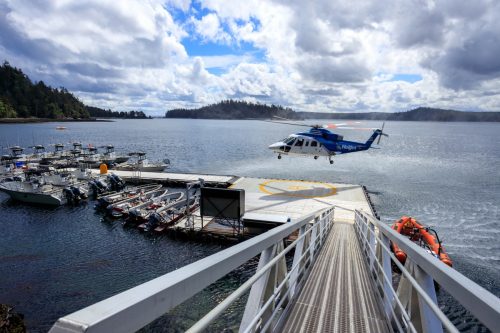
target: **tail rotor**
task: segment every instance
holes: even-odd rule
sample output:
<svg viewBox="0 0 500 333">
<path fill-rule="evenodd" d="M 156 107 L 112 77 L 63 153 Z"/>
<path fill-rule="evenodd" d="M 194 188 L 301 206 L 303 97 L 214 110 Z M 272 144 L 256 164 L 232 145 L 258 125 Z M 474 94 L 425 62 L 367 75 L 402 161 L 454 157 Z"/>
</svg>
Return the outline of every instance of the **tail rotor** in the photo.
<svg viewBox="0 0 500 333">
<path fill-rule="evenodd" d="M 383 124 L 380 130 L 379 136 L 377 141 L 377 145 L 379 144 L 382 136 L 384 136 L 388 137 L 389 135 L 383 132 L 385 124 L 385 122 L 383 122 Z"/>
</svg>

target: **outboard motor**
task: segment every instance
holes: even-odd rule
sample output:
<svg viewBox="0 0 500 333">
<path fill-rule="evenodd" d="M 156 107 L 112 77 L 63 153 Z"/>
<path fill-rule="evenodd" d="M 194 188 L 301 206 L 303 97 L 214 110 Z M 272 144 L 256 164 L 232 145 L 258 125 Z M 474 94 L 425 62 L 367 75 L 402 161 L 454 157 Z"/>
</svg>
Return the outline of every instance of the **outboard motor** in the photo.
<svg viewBox="0 0 500 333">
<path fill-rule="evenodd" d="M 98 189 L 98 194 L 100 194 L 106 192 L 108 190 L 108 186 L 104 183 L 103 184 L 102 180 L 98 179 L 99 180 L 95 180 L 95 183 Z"/>
<path fill-rule="evenodd" d="M 70 188 L 64 188 L 63 191 L 63 193 L 65 197 L 66 198 L 68 203 L 73 203 L 75 202 L 77 198 L 76 198 L 74 193 L 73 192 Z"/>
<path fill-rule="evenodd" d="M 96 205 L 95 206 L 96 209 L 102 209 L 106 208 L 109 204 L 108 201 L 103 198 L 99 198 L 97 201 Z"/>
<path fill-rule="evenodd" d="M 159 214 L 155 213 L 153 213 L 149 218 L 149 219 L 146 225 L 145 231 L 150 231 L 157 227 L 162 218 Z"/>
<path fill-rule="evenodd" d="M 74 186 L 70 186 L 70 188 L 75 196 L 76 197 L 80 200 L 83 200 L 87 198 L 87 194 L 79 188 Z"/>
<path fill-rule="evenodd" d="M 123 180 L 118 176 L 114 174 L 111 174 L 107 176 L 111 184 L 111 188 L 116 191 L 122 190 L 125 186 L 125 184 Z"/>
<path fill-rule="evenodd" d="M 128 220 L 134 221 L 138 220 L 140 212 L 140 210 L 138 209 L 131 209 L 133 210 L 129 210 L 129 215 Z"/>
<path fill-rule="evenodd" d="M 94 180 L 90 180 L 88 183 L 89 185 L 89 189 L 92 191 L 93 195 L 97 195 L 98 193 L 98 188 Z"/>
</svg>

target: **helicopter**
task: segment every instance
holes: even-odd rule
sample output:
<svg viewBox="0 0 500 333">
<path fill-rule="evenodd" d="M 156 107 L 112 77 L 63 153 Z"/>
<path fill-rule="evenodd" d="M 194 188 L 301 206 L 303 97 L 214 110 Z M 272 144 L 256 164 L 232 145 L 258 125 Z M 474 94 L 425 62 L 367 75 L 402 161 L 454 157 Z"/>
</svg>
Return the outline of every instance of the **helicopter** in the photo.
<svg viewBox="0 0 500 333">
<path fill-rule="evenodd" d="M 385 122 L 380 129 L 375 129 L 366 142 L 356 142 L 344 140 L 343 136 L 332 132 L 327 128 L 350 129 L 370 130 L 370 128 L 341 127 L 347 124 L 311 125 L 307 125 L 292 123 L 279 122 L 273 121 L 275 123 L 311 127 L 308 132 L 303 132 L 290 135 L 281 141 L 271 144 L 268 148 L 278 154 L 278 159 L 281 159 L 282 155 L 300 155 L 313 156 L 315 160 L 320 156 L 324 156 L 328 157 L 330 164 L 334 163 L 332 157 L 336 155 L 362 151 L 370 149 L 374 141 L 378 138 L 377 144 L 379 144 L 382 136 L 389 136 L 383 132 Z"/>
</svg>

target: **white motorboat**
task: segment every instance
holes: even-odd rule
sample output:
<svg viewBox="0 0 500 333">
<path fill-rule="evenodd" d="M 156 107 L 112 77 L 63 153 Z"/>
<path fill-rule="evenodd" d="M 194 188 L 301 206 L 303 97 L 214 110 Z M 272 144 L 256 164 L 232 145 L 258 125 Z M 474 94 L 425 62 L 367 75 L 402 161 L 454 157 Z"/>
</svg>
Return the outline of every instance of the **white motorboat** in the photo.
<svg viewBox="0 0 500 333">
<path fill-rule="evenodd" d="M 13 181 L 11 182 L 5 182 L 0 185 L 0 191 L 4 192 L 9 195 L 12 199 L 23 202 L 55 206 L 61 205 L 66 202 L 62 195 L 62 189 L 56 189 L 51 185 L 42 185 L 27 181 Z"/>
<path fill-rule="evenodd" d="M 159 162 L 150 163 L 146 157 L 146 153 L 142 152 L 133 152 L 128 155 L 134 158 L 135 162 L 130 163 L 125 163 L 115 166 L 115 170 L 128 171 L 132 171 L 155 172 L 159 172 L 163 171 L 170 166 L 170 160 L 164 160 L 163 164 Z"/>
<path fill-rule="evenodd" d="M 129 209 L 129 216 L 125 223 L 137 223 L 147 221 L 150 215 L 156 212 L 166 206 L 178 201 L 182 199 L 185 195 L 183 191 L 171 192 L 165 191 L 162 195 L 152 198 L 145 202 L 140 205 L 133 207 L 133 209 Z"/>
<path fill-rule="evenodd" d="M 130 157 L 125 155 L 121 155 L 117 154 L 114 150 L 114 146 L 112 145 L 107 145 L 102 147 L 106 150 L 102 155 L 102 162 L 106 164 L 123 163 L 128 161 Z"/>
</svg>

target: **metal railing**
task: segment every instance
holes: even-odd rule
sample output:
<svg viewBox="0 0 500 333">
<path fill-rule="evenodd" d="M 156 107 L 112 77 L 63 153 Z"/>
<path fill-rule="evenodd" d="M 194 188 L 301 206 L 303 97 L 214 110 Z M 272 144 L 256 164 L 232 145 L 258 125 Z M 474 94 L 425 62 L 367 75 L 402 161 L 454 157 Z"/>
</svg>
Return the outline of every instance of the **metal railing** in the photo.
<svg viewBox="0 0 500 333">
<path fill-rule="evenodd" d="M 443 327 L 449 332 L 459 332 L 438 306 L 434 282 L 435 281 L 486 326 L 493 331 L 497 330 L 500 322 L 500 299 L 442 262 L 408 239 L 367 213 L 360 211 L 355 212 L 355 223 L 357 234 L 378 290 L 387 317 L 393 324 L 398 331 L 413 332 L 443 332 Z M 399 262 L 390 250 L 390 241 L 395 243 L 408 255 L 404 266 Z M 401 270 L 401 277 L 395 291 L 392 272 L 391 261 Z"/>
<path fill-rule="evenodd" d="M 265 233 L 138 286 L 59 319 L 50 330 L 51 333 L 66 332 L 133 332 L 143 327 L 232 271 L 260 253 L 260 259 L 256 273 L 194 325 L 190 328 L 189 332 L 198 332 L 207 327 L 233 303 L 249 290 L 250 292 L 239 330 L 247 332 L 258 330 L 264 330 L 275 325 L 289 302 L 298 292 L 305 281 L 311 267 L 333 224 L 334 207 L 317 212 L 299 220 L 293 221 L 272 229 Z M 288 269 L 285 257 L 294 248 L 292 268 Z M 296 239 L 285 248 L 284 240 L 298 231 Z"/>
</svg>

